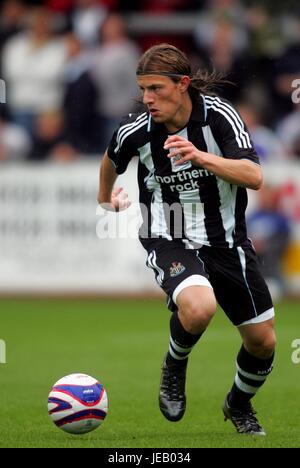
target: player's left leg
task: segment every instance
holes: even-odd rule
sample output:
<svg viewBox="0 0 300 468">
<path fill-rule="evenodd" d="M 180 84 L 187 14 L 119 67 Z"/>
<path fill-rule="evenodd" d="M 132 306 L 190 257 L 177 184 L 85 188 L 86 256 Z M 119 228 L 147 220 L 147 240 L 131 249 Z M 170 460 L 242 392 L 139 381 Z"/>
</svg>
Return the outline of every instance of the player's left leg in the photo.
<svg viewBox="0 0 300 468">
<path fill-rule="evenodd" d="M 255 417 L 255 412 L 250 401 L 265 382 L 272 369 L 275 344 L 274 319 L 274 310 L 271 297 L 268 288 L 260 271 L 257 259 L 251 244 L 244 243 L 246 245 L 220 252 L 203 248 L 199 254 L 204 260 L 218 302 L 234 325 L 238 326 L 243 342 L 236 359 L 237 369 L 232 387 L 224 402 L 223 411 L 226 419 L 230 419 L 239 433 L 264 435 L 265 433 Z"/>
<path fill-rule="evenodd" d="M 249 353 L 259 359 L 263 360 L 267 360 L 271 358 L 274 354 L 276 343 L 276 337 L 274 327 L 274 318 L 259 323 L 245 324 L 241 324 L 238 328 L 242 338 L 244 346 Z"/>
<path fill-rule="evenodd" d="M 265 435 L 265 432 L 259 423 L 255 415 L 256 414 L 250 401 L 264 384 L 272 370 L 276 340 L 274 328 L 274 317 L 264 322 L 242 325 L 238 327 L 243 343 L 238 354 L 236 363 L 237 369 L 233 385 L 230 392 L 227 396 L 223 407 L 223 411 L 226 419 L 231 419 L 238 432 L 247 434 L 258 435 Z"/>
</svg>

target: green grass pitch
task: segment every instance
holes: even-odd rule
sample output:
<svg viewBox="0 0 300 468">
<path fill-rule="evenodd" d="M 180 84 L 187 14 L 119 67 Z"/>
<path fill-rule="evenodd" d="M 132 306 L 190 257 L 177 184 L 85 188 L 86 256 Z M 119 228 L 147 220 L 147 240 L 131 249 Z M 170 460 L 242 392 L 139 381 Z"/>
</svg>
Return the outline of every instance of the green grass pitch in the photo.
<svg viewBox="0 0 300 468">
<path fill-rule="evenodd" d="M 175 423 L 167 422 L 160 413 L 157 403 L 161 361 L 167 348 L 169 314 L 163 300 L 106 300 L 100 299 L 0 299 L 0 338 L 6 342 L 6 363 L 0 364 L 0 398 L 1 406 L 0 429 L 0 447 L 63 447 L 142 448 L 247 447 L 300 447 L 300 365 L 292 362 L 292 341 L 300 337 L 300 304 L 283 302 L 276 305 L 277 314 L 276 318 L 278 341 L 275 368 L 266 384 L 254 400 L 260 421 L 268 433 L 267 437 L 238 436 L 229 420 L 225 423 L 220 409 L 225 395 L 231 386 L 235 371 L 235 357 L 240 345 L 239 335 L 220 309 L 191 355 L 188 371 L 187 390 L 187 411 L 182 421 Z M 87 373 L 101 380 L 107 391 L 109 399 L 109 413 L 102 426 L 93 432 L 80 436 L 67 434 L 53 424 L 47 413 L 47 397 L 53 383 L 63 376 L 75 372 Z"/>
</svg>

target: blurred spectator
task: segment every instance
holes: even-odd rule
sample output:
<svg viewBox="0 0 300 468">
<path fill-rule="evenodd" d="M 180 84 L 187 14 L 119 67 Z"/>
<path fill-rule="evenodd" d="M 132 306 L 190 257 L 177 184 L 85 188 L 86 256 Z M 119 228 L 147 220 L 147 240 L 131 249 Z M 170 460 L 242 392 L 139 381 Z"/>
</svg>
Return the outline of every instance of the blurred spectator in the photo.
<svg viewBox="0 0 300 468">
<path fill-rule="evenodd" d="M 295 105 L 295 110 L 282 119 L 279 123 L 277 131 L 279 138 L 283 141 L 287 148 L 291 156 L 297 157 L 300 161 L 300 103 Z"/>
<path fill-rule="evenodd" d="M 74 0 L 44 0 L 44 5 L 47 9 L 52 14 L 56 32 L 60 34 L 69 33 L 72 29 L 72 15 Z"/>
<path fill-rule="evenodd" d="M 250 135 L 256 150 L 262 162 L 273 162 L 286 161 L 288 158 L 287 151 L 274 131 L 262 124 L 261 111 L 258 106 L 250 102 L 244 101 L 238 104 L 237 108 L 250 133 Z"/>
<path fill-rule="evenodd" d="M 1 111 L 0 118 L 0 162 L 5 161 L 12 161 L 25 159 L 29 152 L 31 148 L 31 142 L 29 136 L 23 128 L 15 124 L 10 122 L 3 116 Z"/>
<path fill-rule="evenodd" d="M 89 48 L 94 46 L 98 43 L 99 31 L 107 15 L 107 8 L 104 3 L 96 0 L 75 0 L 75 9 L 72 16 L 73 30 L 76 35 L 80 40 L 85 47 Z"/>
<path fill-rule="evenodd" d="M 3 75 L 7 82 L 8 96 L 8 101 L 13 120 L 26 128 L 32 135 L 34 116 L 50 109 L 61 109 L 63 93 L 63 82 L 62 78 L 63 68 L 66 58 L 66 49 L 63 41 L 53 37 L 51 29 L 51 16 L 42 6 L 32 10 L 29 16 L 27 30 L 15 36 L 6 43 L 3 55 Z"/>
<path fill-rule="evenodd" d="M 205 5 L 203 12 L 203 17 L 210 18 L 225 17 L 237 24 L 246 25 L 246 15 L 247 11 L 243 1 L 237 0 L 206 0 Z"/>
<path fill-rule="evenodd" d="M 101 44 L 95 51 L 93 59 L 93 74 L 99 95 L 99 113 L 101 117 L 101 125 L 102 145 L 102 150 L 105 149 L 117 124 L 122 116 L 130 111 L 134 104 L 134 100 L 138 94 L 135 71 L 139 56 L 139 52 L 138 48 L 134 42 L 130 40 L 127 34 L 125 24 L 121 16 L 117 14 L 110 14 L 105 21 L 101 30 Z"/>
<path fill-rule="evenodd" d="M 282 260 L 288 246 L 290 235 L 290 221 L 279 209 L 279 190 L 269 185 L 264 185 L 258 193 L 258 209 L 248 217 L 247 222 L 249 236 L 252 240 L 261 265 L 262 271 L 274 298 L 278 299 L 285 291 L 285 283 L 282 271 Z"/>
<path fill-rule="evenodd" d="M 33 142 L 33 147 L 30 156 L 30 160 L 42 160 L 53 157 L 57 159 L 60 155 L 62 159 L 71 159 L 76 157 L 76 152 L 66 139 L 65 132 L 64 118 L 62 113 L 58 111 L 52 111 L 50 112 L 46 112 L 41 114 L 36 117 L 35 128 L 35 132 Z"/>
<path fill-rule="evenodd" d="M 10 38 L 21 31 L 24 25 L 24 21 L 25 9 L 23 2 L 20 0 L 7 0 L 3 2 L 0 13 L 0 54 L 2 57 L 2 52 L 5 44 Z M 2 66 L 2 60 L 0 60 L 0 76 L 3 77 Z"/>
<path fill-rule="evenodd" d="M 286 44 L 286 40 L 281 30 L 279 18 L 276 16 L 270 14 L 265 5 L 257 3 L 250 7 L 247 12 L 247 25 L 249 29 L 251 37 L 251 47 L 254 54 L 258 57 L 271 58 L 276 57 L 282 52 L 284 47 Z"/>
<path fill-rule="evenodd" d="M 282 118 L 289 113 L 293 111 L 293 103 L 291 98 L 292 90 L 293 92 L 292 84 L 294 80 L 299 78 L 300 74 L 300 21 L 299 23 L 299 37 L 297 42 L 290 44 L 280 56 L 274 60 L 273 67 L 273 78 L 271 83 L 273 94 L 273 108 L 277 119 Z"/>
<path fill-rule="evenodd" d="M 0 52 L 6 41 L 12 36 L 21 31 L 24 25 L 24 17 L 26 9 L 22 0 L 5 0 L 2 5 L 0 15 Z"/>
<path fill-rule="evenodd" d="M 196 42 L 200 48 L 208 48 L 212 61 L 217 68 L 227 70 L 230 68 L 233 58 L 238 54 L 244 51 L 248 45 L 248 36 L 247 32 L 241 23 L 235 23 L 233 19 L 228 15 L 224 15 L 206 12 L 201 15 L 195 31 L 195 38 Z M 225 56 L 221 57 L 224 52 Z"/>
<path fill-rule="evenodd" d="M 99 117 L 97 110 L 98 93 L 93 80 L 90 75 L 90 55 L 83 51 L 79 39 L 73 34 L 69 34 L 66 39 L 68 51 L 68 60 L 66 65 L 64 74 L 66 87 L 64 103 L 65 123 L 66 127 L 65 130 L 67 139 L 76 150 L 84 154 L 92 154 L 99 153 L 101 148 L 101 141 L 99 127 Z"/>
<path fill-rule="evenodd" d="M 279 197 L 279 208 L 281 212 L 283 212 L 296 224 L 300 223 L 300 188 L 298 183 L 290 178 L 286 178 L 280 186 Z"/>
<path fill-rule="evenodd" d="M 292 44 L 300 40 L 300 7 L 298 2 L 297 8 L 293 8 L 285 9 L 277 16 L 279 20 L 282 33 L 286 40 L 288 44 Z"/>
<path fill-rule="evenodd" d="M 222 90 L 222 94 L 229 100 L 234 101 L 238 99 L 241 90 L 245 88 L 246 84 L 252 78 L 254 67 L 253 60 L 248 51 L 249 43 L 248 33 L 243 21 L 244 15 L 241 8 L 241 17 L 238 22 L 234 13 L 229 7 L 228 11 L 223 4 L 223 9 L 220 5 L 218 10 L 209 10 L 201 14 L 194 33 L 195 46 L 198 54 L 201 58 L 205 67 L 209 69 L 213 68 L 218 71 L 224 74 L 229 81 L 233 82 L 237 86 L 227 86 Z M 238 3 L 232 1 L 229 3 Z M 239 10 L 239 4 L 237 4 Z"/>
</svg>

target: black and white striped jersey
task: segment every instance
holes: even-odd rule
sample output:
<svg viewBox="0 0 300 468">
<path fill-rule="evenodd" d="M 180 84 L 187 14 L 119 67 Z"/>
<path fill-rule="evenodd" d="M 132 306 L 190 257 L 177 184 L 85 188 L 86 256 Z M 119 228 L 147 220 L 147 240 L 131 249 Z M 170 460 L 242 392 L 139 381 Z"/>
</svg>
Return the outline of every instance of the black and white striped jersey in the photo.
<svg viewBox="0 0 300 468">
<path fill-rule="evenodd" d="M 194 165 L 190 162 L 176 167 L 171 159 L 167 157 L 168 151 L 163 149 L 164 143 L 169 134 L 164 125 L 155 123 L 148 112 L 137 114 L 131 114 L 123 120 L 113 136 L 108 149 L 108 156 L 115 166 L 117 174 L 123 174 L 131 158 L 135 156 L 139 157 L 138 178 L 143 224 L 140 230 L 140 238 L 164 237 L 170 240 L 179 239 L 186 244 L 186 248 L 198 248 L 202 245 L 230 248 L 242 244 L 247 238 L 245 212 L 247 204 L 247 189 L 229 183 L 200 167 Z M 193 110 L 187 126 L 176 133 L 192 142 L 198 149 L 231 159 L 248 159 L 259 165 L 258 157 L 254 149 L 246 128 L 239 115 L 229 102 L 219 97 L 205 95 L 201 95 L 193 104 Z"/>
</svg>

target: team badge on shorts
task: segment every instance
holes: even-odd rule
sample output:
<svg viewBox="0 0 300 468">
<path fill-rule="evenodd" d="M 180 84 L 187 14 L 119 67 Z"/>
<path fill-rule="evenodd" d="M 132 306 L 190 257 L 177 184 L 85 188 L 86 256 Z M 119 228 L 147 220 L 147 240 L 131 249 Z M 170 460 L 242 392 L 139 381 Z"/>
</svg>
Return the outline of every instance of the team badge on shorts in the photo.
<svg viewBox="0 0 300 468">
<path fill-rule="evenodd" d="M 172 266 L 170 268 L 170 276 L 173 277 L 174 277 L 182 273 L 186 268 L 179 262 L 172 262 Z"/>
</svg>

